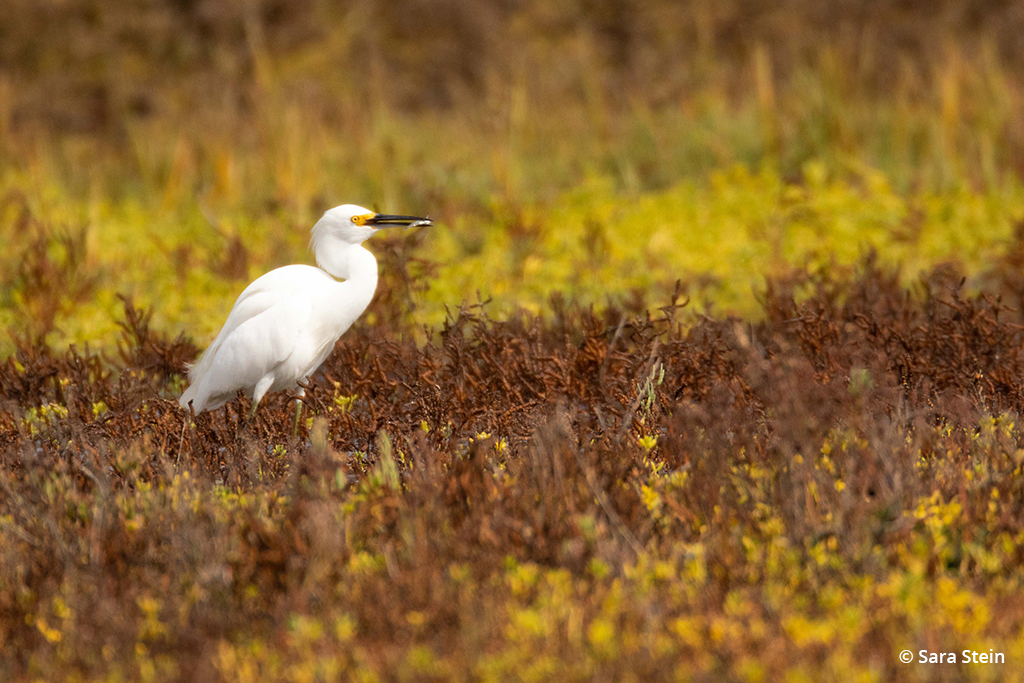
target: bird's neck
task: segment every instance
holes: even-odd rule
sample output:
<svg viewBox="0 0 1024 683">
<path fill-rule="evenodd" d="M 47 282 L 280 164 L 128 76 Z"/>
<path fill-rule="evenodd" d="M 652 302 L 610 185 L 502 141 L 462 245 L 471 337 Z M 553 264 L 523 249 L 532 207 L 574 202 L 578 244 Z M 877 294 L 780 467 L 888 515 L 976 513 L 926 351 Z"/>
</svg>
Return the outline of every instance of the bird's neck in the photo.
<svg viewBox="0 0 1024 683">
<path fill-rule="evenodd" d="M 360 245 L 353 245 L 338 239 L 329 238 L 317 245 L 315 256 L 319 267 L 332 276 L 338 279 L 342 279 L 368 289 L 371 294 L 375 289 L 378 275 L 377 264 L 373 254 Z"/>
<path fill-rule="evenodd" d="M 325 322 L 328 327 L 334 328 L 338 335 L 344 332 L 366 308 L 372 300 L 377 285 L 378 273 L 376 260 L 371 252 L 359 245 L 353 245 L 341 240 L 330 241 L 317 244 L 316 257 L 319 267 L 333 277 L 346 280 L 323 293 L 332 298 L 337 297 Z"/>
</svg>

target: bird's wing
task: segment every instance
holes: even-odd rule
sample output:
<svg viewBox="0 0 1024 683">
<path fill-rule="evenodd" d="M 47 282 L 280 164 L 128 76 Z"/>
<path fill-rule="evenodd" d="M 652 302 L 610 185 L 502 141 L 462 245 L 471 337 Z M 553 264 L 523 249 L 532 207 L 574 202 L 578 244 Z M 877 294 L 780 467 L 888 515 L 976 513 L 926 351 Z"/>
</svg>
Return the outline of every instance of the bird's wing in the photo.
<svg viewBox="0 0 1024 683">
<path fill-rule="evenodd" d="M 280 296 L 278 301 L 235 327 L 217 349 L 211 372 L 212 386 L 226 385 L 233 391 L 237 390 L 232 384 L 239 388 L 252 387 L 262 378 L 289 358 L 308 323 L 312 306 L 308 297 L 299 293 Z"/>
<path fill-rule="evenodd" d="M 329 276 L 318 268 L 300 265 L 294 265 L 275 269 L 256 279 L 240 294 L 216 339 L 210 347 L 211 350 L 237 327 L 263 313 L 283 300 L 296 296 L 301 296 L 303 291 L 314 291 L 316 287 L 323 286 L 325 282 L 334 282 Z"/>
<path fill-rule="evenodd" d="M 254 302 L 250 310 L 258 312 L 226 332 L 222 332 L 190 372 L 191 385 L 179 401 L 186 406 L 189 400 L 197 399 L 197 410 L 216 407 L 234 396 L 238 390 L 251 391 L 261 379 L 272 372 L 291 355 L 309 319 L 312 307 L 309 298 L 303 295 L 277 295 L 275 302 L 268 306 L 262 305 L 268 297 L 262 297 L 263 302 Z"/>
<path fill-rule="evenodd" d="M 308 292 L 328 276 L 318 269 L 300 266 L 291 266 L 273 271 L 256 280 L 240 295 L 219 334 L 189 373 L 191 385 L 181 399 L 182 404 L 201 396 L 200 403 L 206 403 L 206 398 L 226 394 L 233 396 L 238 389 L 250 388 L 291 355 L 302 331 L 309 321 L 312 305 Z"/>
</svg>

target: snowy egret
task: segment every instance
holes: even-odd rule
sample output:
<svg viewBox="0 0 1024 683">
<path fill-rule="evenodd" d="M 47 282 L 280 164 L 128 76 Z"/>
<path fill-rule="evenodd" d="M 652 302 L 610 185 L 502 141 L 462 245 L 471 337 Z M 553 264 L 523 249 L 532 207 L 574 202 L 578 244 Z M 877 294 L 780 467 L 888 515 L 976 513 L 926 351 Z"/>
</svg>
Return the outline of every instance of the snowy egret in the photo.
<svg viewBox="0 0 1024 683">
<path fill-rule="evenodd" d="M 331 352 L 337 340 L 369 306 L 378 280 L 377 261 L 361 244 L 382 228 L 398 226 L 413 227 L 433 224 L 428 217 L 378 214 L 350 203 L 327 210 L 312 229 L 310 246 L 319 267 L 293 264 L 270 271 L 252 282 L 239 296 L 220 333 L 189 372 L 190 385 L 178 400 L 183 409 L 190 406 L 197 413 L 218 408 L 235 397 L 240 389 L 253 401 L 250 419 L 266 392 L 296 388 L 295 431 L 300 416 L 305 383 Z"/>
</svg>

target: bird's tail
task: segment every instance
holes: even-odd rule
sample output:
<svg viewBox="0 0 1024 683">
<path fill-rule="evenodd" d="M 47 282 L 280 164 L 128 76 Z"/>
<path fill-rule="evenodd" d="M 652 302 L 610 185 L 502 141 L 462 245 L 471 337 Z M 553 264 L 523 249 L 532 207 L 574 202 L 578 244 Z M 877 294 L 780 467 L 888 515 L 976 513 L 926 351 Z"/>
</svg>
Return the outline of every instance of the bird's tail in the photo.
<svg viewBox="0 0 1024 683">
<path fill-rule="evenodd" d="M 197 384 L 193 382 L 183 393 L 180 397 L 178 402 L 181 407 L 185 409 L 189 409 L 189 403 L 195 400 L 198 392 L 197 388 Z M 201 407 L 194 405 L 193 406 L 197 413 L 201 411 Z"/>
<path fill-rule="evenodd" d="M 205 407 L 206 401 L 196 401 L 199 393 L 199 388 L 209 369 L 220 342 L 219 337 L 194 363 L 187 365 L 189 386 L 179 399 L 179 405 L 184 408 L 188 408 L 189 401 L 195 401 L 193 408 L 196 413 L 202 412 Z"/>
</svg>

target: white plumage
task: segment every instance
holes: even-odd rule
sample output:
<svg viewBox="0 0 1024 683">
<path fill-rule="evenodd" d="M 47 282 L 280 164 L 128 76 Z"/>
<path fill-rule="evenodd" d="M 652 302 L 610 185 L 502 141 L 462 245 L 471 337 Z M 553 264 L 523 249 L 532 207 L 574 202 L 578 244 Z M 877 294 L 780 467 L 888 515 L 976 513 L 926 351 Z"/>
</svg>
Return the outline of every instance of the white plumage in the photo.
<svg viewBox="0 0 1024 683">
<path fill-rule="evenodd" d="M 428 218 L 377 214 L 356 205 L 344 205 L 328 210 L 312 229 L 311 246 L 319 266 L 291 265 L 276 269 L 258 278 L 242 292 L 218 335 L 189 373 L 190 385 L 178 401 L 183 408 L 191 406 L 196 413 L 216 409 L 234 398 L 240 389 L 253 400 L 253 411 L 267 391 L 295 389 L 298 399 L 305 394 L 299 382 L 305 382 L 328 356 L 337 340 L 363 312 L 370 303 L 377 284 L 377 265 L 375 257 L 360 244 L 382 228 L 394 226 L 430 225 Z"/>
</svg>

